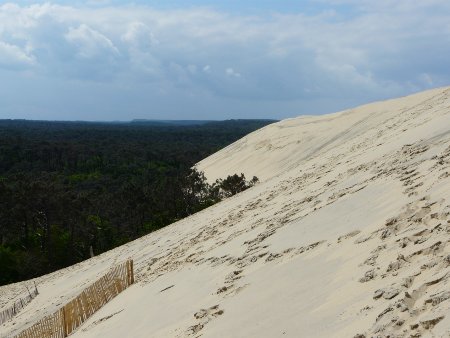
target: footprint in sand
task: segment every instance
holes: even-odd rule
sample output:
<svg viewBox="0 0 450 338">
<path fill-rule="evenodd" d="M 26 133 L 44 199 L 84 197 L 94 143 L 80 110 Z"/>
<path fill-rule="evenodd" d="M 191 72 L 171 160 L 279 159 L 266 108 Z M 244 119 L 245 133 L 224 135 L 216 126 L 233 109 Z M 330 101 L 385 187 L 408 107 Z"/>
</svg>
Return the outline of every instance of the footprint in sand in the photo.
<svg viewBox="0 0 450 338">
<path fill-rule="evenodd" d="M 189 336 L 195 335 L 205 327 L 205 325 L 215 318 L 224 314 L 224 310 L 220 309 L 219 310 L 219 305 L 215 305 L 205 309 L 201 309 L 197 312 L 194 314 L 194 318 L 199 321 L 197 324 L 191 326 L 186 330 L 186 334 Z"/>
</svg>

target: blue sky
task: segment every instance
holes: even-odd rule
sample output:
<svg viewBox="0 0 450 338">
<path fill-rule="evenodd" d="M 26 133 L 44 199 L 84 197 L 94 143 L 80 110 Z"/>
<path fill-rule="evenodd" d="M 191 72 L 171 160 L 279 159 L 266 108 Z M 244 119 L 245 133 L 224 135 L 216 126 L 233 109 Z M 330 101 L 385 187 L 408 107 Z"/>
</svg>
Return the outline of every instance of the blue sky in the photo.
<svg viewBox="0 0 450 338">
<path fill-rule="evenodd" d="M 161 119 L 285 118 L 306 114 L 320 114 L 336 111 L 372 101 L 400 96 L 434 87 L 450 85 L 450 2 L 446 0 L 377 0 L 293 0 L 163 1 L 76 0 L 47 2 L 22 0 L 0 3 L 0 118 L 15 118 L 65 120 L 128 120 L 136 118 Z"/>
<path fill-rule="evenodd" d="M 266 14 L 271 12 L 284 13 L 296 13 L 300 12 L 313 13 L 318 13 L 330 7 L 329 4 L 320 1 L 308 0 L 219 0 L 215 1 L 199 0 L 137 0 L 133 1 L 115 0 L 94 0 L 90 1 L 76 0 L 61 0 L 57 1 L 52 1 L 52 3 L 64 5 L 77 6 L 99 7 L 112 6 L 127 6 L 134 5 L 151 7 L 157 9 L 178 9 L 207 8 L 239 14 Z M 23 0 L 15 2 L 18 4 L 25 5 L 46 3 L 49 1 L 37 1 Z M 345 10 L 349 8 L 345 3 L 336 3 L 332 4 L 333 9 Z"/>
</svg>

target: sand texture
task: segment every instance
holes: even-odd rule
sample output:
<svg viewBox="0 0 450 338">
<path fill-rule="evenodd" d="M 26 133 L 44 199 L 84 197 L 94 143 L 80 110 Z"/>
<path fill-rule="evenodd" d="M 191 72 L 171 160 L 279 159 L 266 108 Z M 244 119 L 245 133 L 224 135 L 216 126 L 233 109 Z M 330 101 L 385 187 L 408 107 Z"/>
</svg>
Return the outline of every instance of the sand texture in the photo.
<svg viewBox="0 0 450 338">
<path fill-rule="evenodd" d="M 115 262 L 134 258 L 136 283 L 107 304 L 74 333 L 74 337 L 385 337 L 450 337 L 450 88 L 440 88 L 403 98 L 371 104 L 326 116 L 302 117 L 281 121 L 253 133 L 199 163 L 198 167 L 211 180 L 242 171 L 247 177 L 258 176 L 261 182 L 251 189 L 156 232 L 77 265 L 37 279 L 40 295 L 12 320 L 0 326 L 0 335 L 19 331 L 66 302 L 101 275 Z M 0 306 L 5 306 L 24 293 L 26 282 L 0 287 Z"/>
</svg>

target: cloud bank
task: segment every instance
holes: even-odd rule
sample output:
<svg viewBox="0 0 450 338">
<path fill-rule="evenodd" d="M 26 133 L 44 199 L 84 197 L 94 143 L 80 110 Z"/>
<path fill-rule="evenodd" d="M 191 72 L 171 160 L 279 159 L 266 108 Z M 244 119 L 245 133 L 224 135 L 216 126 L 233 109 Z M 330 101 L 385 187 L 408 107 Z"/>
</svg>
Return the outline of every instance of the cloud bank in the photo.
<svg viewBox="0 0 450 338">
<path fill-rule="evenodd" d="M 268 117 L 281 118 L 303 114 L 326 113 L 368 101 L 397 96 L 433 87 L 450 84 L 450 4 L 443 0 L 418 1 L 412 0 L 387 1 L 349 0 L 311 1 L 322 9 L 315 14 L 295 13 L 246 15 L 205 8 L 174 9 L 158 10 L 147 6 L 82 4 L 76 5 L 39 4 L 25 5 L 11 3 L 0 5 L 0 118 L 71 119 L 106 120 L 140 118 L 220 118 Z"/>
</svg>

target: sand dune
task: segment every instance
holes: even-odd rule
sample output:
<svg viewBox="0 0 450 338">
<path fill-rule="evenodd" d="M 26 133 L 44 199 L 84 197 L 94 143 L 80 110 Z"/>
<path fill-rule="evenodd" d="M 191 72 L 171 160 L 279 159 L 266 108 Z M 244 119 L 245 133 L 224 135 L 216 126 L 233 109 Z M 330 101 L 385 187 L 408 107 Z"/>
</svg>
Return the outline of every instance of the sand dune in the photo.
<svg viewBox="0 0 450 338">
<path fill-rule="evenodd" d="M 114 263 L 130 257 L 135 261 L 137 283 L 114 299 L 92 317 L 75 333 L 74 337 L 368 337 L 376 336 L 425 337 L 449 337 L 450 331 L 450 88 L 441 88 L 398 99 L 376 103 L 325 116 L 289 119 L 266 127 L 249 135 L 199 163 L 198 167 L 212 180 L 237 172 L 259 177 L 262 181 L 253 188 L 159 231 L 87 261 L 38 279 L 40 294 L 13 320 L 0 326 L 0 335 L 19 331 L 67 301 L 103 273 Z M 6 305 L 23 292 L 23 283 L 0 287 L 0 304 Z"/>
</svg>

